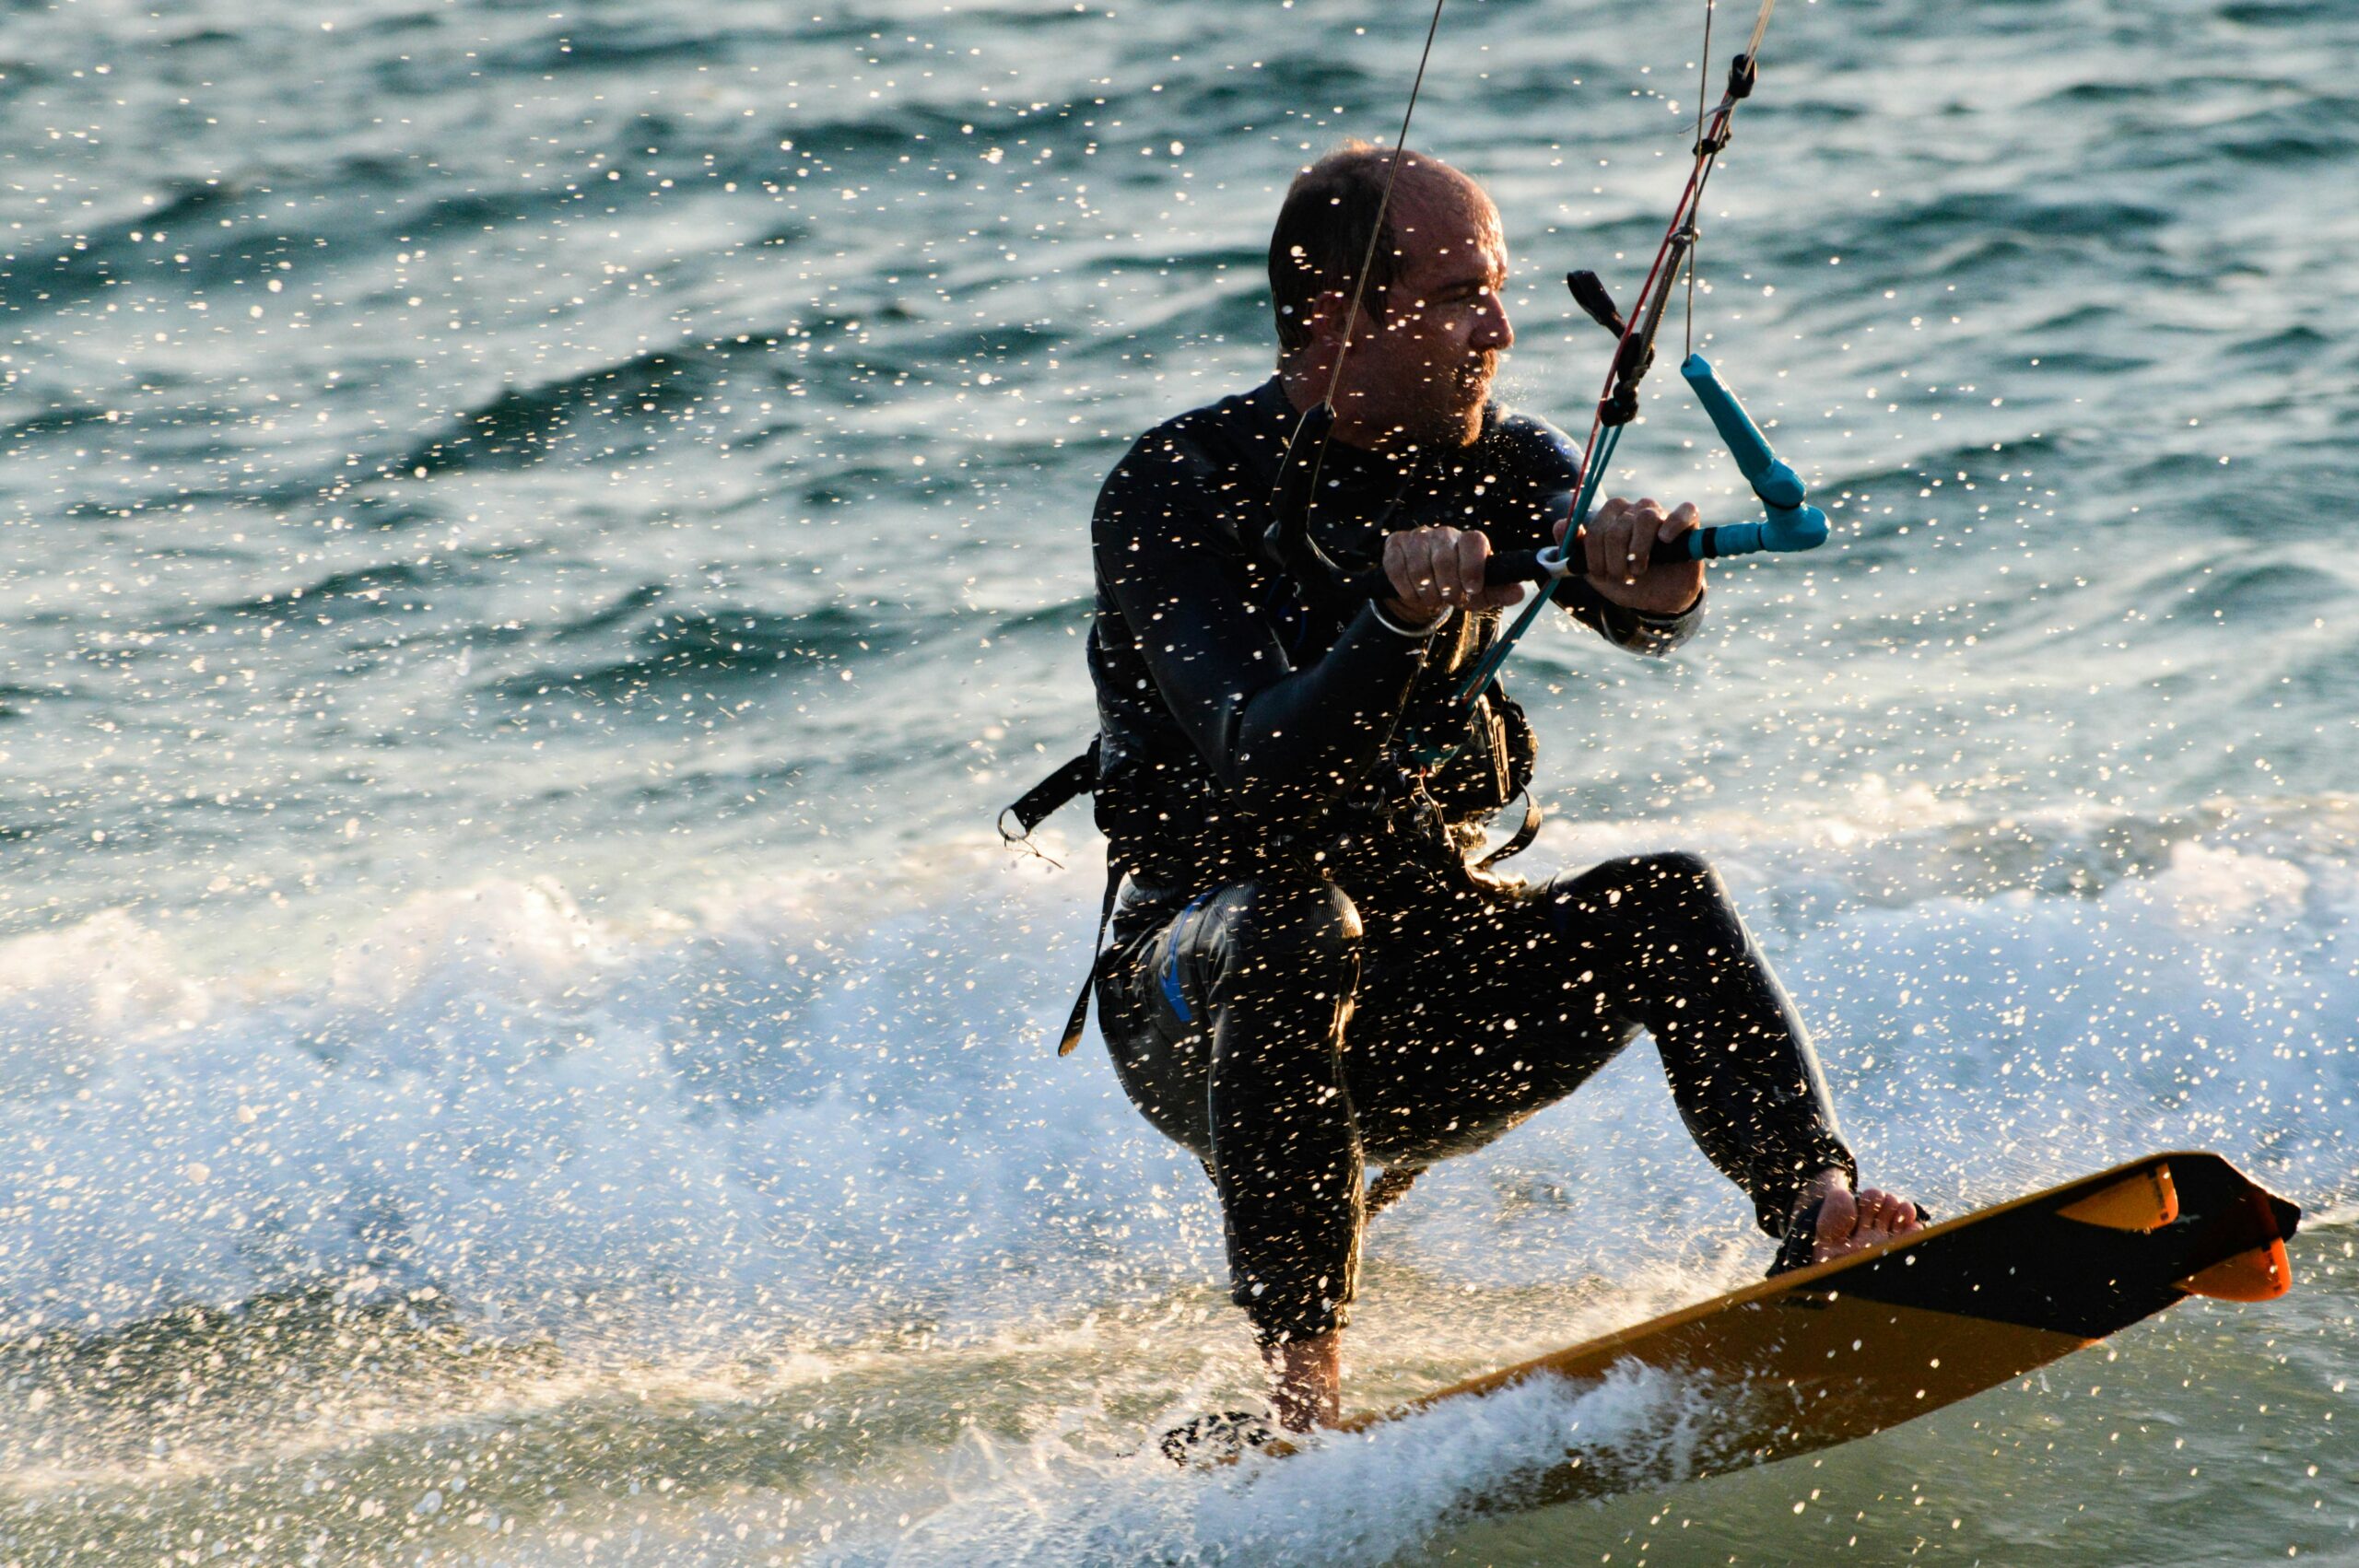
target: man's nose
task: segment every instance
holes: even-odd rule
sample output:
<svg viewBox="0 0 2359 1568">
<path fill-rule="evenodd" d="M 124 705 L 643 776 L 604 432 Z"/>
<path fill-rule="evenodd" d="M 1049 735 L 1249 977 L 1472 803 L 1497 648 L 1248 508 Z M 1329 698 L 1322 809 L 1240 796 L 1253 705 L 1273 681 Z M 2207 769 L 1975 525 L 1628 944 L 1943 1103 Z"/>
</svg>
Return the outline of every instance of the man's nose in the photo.
<svg viewBox="0 0 2359 1568">
<path fill-rule="evenodd" d="M 1512 347 L 1515 336 L 1502 297 L 1495 292 L 1485 296 L 1485 307 L 1478 322 L 1476 335 L 1476 345 L 1486 350 L 1503 352 Z"/>
</svg>

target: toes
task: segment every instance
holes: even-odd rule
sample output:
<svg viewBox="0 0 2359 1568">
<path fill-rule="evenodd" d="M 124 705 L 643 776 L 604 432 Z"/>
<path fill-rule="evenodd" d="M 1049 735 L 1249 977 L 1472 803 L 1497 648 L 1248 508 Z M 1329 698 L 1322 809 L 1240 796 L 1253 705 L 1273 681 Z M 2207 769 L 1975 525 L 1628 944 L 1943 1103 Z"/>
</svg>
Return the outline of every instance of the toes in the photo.
<svg viewBox="0 0 2359 1568">
<path fill-rule="evenodd" d="M 1854 1191 L 1837 1188 L 1828 1193 L 1821 1203 L 1815 1226 L 1813 1260 L 1826 1262 L 1893 1240 L 1923 1228 L 1913 1202 L 1872 1187 Z"/>
<path fill-rule="evenodd" d="M 1872 1229 L 1886 1237 L 1895 1237 L 1921 1229 L 1921 1224 L 1913 1203 L 1896 1195 L 1873 1189 L 1861 1195 L 1861 1229 Z"/>
<path fill-rule="evenodd" d="M 1871 1240 L 1882 1240 L 1899 1233 L 1901 1217 L 1906 1211 L 1898 1199 L 1879 1189 L 1870 1188 L 1859 1192 L 1857 1229 Z"/>
</svg>

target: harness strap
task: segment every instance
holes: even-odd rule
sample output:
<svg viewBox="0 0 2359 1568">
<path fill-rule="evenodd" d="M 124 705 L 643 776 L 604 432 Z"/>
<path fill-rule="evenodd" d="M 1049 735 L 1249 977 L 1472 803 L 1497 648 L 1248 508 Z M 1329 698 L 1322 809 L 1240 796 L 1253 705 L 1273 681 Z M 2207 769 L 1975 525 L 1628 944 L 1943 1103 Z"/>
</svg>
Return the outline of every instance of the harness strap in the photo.
<svg viewBox="0 0 2359 1568">
<path fill-rule="evenodd" d="M 1105 937 L 1123 872 L 1120 865 L 1109 865 L 1099 920 L 1092 946 L 1093 959 L 1072 1006 L 1056 1052 L 1061 1058 L 1071 1054 L 1076 1048 L 1085 1027 L 1094 989 L 1112 954 L 1104 948 Z"/>
<path fill-rule="evenodd" d="M 1075 798 L 1095 789 L 1099 761 L 1100 743 L 1094 738 L 1087 750 L 1057 768 L 1001 813 L 997 827 L 1004 841 L 1013 844 L 1029 836 L 1044 819 Z M 1004 825 L 1011 814 L 1017 820 L 1021 831 L 1011 833 Z"/>
<path fill-rule="evenodd" d="M 1527 788 L 1520 792 L 1526 804 L 1521 825 L 1508 840 L 1476 862 L 1476 870 L 1487 871 L 1496 862 L 1512 857 L 1530 846 L 1534 839 L 1543 823 L 1543 813 Z"/>
<path fill-rule="evenodd" d="M 999 830 L 1004 841 L 1012 845 L 1027 840 L 1039 824 L 1078 796 L 1095 790 L 1097 776 L 1101 743 L 1094 739 L 1086 751 L 1062 765 L 1000 813 Z M 1105 938 L 1124 870 L 1119 864 L 1109 863 L 1099 919 L 1091 949 L 1092 962 L 1071 1008 L 1056 1052 L 1061 1058 L 1074 1051 L 1085 1027 L 1095 987 L 1106 965 Z M 1005 823 L 1013 815 L 1021 831 L 1010 833 Z"/>
</svg>

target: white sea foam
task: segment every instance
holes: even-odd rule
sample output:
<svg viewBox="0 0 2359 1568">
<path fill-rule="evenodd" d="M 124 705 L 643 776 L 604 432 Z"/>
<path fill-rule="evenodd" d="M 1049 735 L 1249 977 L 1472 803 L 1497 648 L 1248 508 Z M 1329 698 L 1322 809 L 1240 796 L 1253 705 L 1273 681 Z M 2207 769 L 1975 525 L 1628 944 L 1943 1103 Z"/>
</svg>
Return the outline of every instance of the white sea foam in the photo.
<svg viewBox="0 0 2359 1568">
<path fill-rule="evenodd" d="M 546 1323 L 595 1292 L 651 1291 L 749 1308 L 902 1301 L 999 1270 L 1059 1230 L 1086 1236 L 1157 1205 L 1194 1167 L 1129 1128 L 1131 1114 L 1098 1074 L 1053 1071 L 1023 1009 L 1055 983 L 968 899 L 853 930 L 772 896 L 681 930 L 622 932 L 585 914 L 555 888 L 502 883 L 407 903 L 341 953 L 325 984 L 249 1000 L 241 982 L 177 974 L 155 935 L 120 916 L 0 948 L 6 1098 L 0 1107 L 0 1204 L 51 1219 L 0 1238 L 0 1299 L 8 1326 L 106 1326 L 190 1298 L 222 1304 L 328 1279 L 367 1288 L 432 1283 L 479 1317 Z M 1020 903 L 1002 900 L 989 913 L 1020 920 Z"/>
<path fill-rule="evenodd" d="M 850 891 L 772 883 L 627 929 L 584 912 L 554 885 L 503 883 L 411 900 L 345 946 L 324 977 L 291 983 L 186 972 L 158 933 L 121 914 L 0 946 L 0 1209 L 29 1220 L 0 1235 L 0 1328 L 108 1327 L 189 1300 L 219 1303 L 324 1283 L 361 1292 L 432 1286 L 477 1326 L 560 1327 L 629 1295 L 675 1344 L 686 1326 L 843 1340 L 918 1319 L 950 1332 L 981 1332 L 1219 1278 L 1217 1218 L 1196 1164 L 1138 1120 L 1094 1047 L 1061 1063 L 1045 1045 L 1081 962 L 1090 871 L 1040 872 L 968 872 L 876 919 Z M 2087 893 L 1872 900 L 1910 847 L 1870 823 L 1848 848 L 1704 835 L 1819 1035 L 1848 1128 L 1872 1175 L 1907 1184 L 1943 1211 L 2165 1143 L 2208 1144 L 2316 1199 L 2352 1187 L 2359 883 L 2348 860 L 2183 842 L 2160 870 Z M 1701 1289 L 1758 1266 L 1745 1207 L 1695 1155 L 1643 1048 L 1492 1151 L 1439 1167 L 1377 1232 L 1374 1258 L 1473 1285 L 1646 1273 Z"/>
<path fill-rule="evenodd" d="M 1607 1467 L 1626 1481 L 1674 1482 L 1691 1473 L 1698 1442 L 1708 1440 L 1709 1401 L 1653 1370 L 1625 1365 L 1600 1383 L 1576 1386 L 1543 1377 L 1484 1399 L 1458 1401 L 1356 1434 L 1323 1434 L 1281 1460 L 1252 1456 L 1234 1466 L 1180 1471 L 1153 1448 L 1120 1457 L 1089 1457 L 1056 1433 L 1008 1451 L 971 1438 L 957 1457 L 950 1501 L 905 1527 L 854 1537 L 820 1560 L 840 1565 L 889 1564 L 891 1568 L 986 1562 L 1074 1565 L 1145 1562 L 1174 1564 L 1379 1564 L 1455 1519 L 1499 1503 L 1573 1455 L 1586 1467 Z"/>
</svg>

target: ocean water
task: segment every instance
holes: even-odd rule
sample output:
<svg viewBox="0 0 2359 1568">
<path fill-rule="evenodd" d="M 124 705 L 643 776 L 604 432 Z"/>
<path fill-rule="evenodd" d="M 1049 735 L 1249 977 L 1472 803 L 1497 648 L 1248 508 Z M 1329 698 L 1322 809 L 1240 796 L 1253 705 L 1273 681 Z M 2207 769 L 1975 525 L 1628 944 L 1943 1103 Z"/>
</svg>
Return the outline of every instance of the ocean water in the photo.
<svg viewBox="0 0 2359 1568">
<path fill-rule="evenodd" d="M 2195 1302 L 2040 1375 L 1819 1458 L 1695 1483 L 1711 1398 L 1656 1378 L 1537 1390 L 1213 1477 L 1178 1474 L 1140 1445 L 1173 1419 L 1256 1396 L 1203 1174 L 1129 1109 L 1094 1043 L 1062 1063 L 1045 1046 L 1085 965 L 1103 850 L 1076 811 L 1015 857 L 990 831 L 997 807 L 1086 741 L 1087 504 L 1138 429 L 1266 373 L 1260 256 L 1278 190 L 1312 152 L 1397 124 L 1425 16 L 1318 0 L 507 4 L 507 0 L 19 0 L 0 16 L 0 1562 L 14 1563 L 2151 1563 L 2358 1562 L 2359 1194 L 2359 342 L 2357 13 L 2340 0 L 1787 0 L 1708 205 L 1693 330 L 1836 519 L 1816 556 L 1716 568 L 1708 629 L 1666 665 L 1543 632 L 1508 671 L 1543 736 L 1541 869 L 1680 845 L 1718 862 L 1813 1024 L 1866 1170 L 1949 1213 L 2161 1146 L 2213 1147 L 2306 1208 L 2293 1295 L 2262 1306 Z M 1688 1145 L 1643 1045 L 1583 1092 L 1377 1220 L 1352 1355 L 1352 1402 L 1381 1402 L 1735 1285 L 1766 1261 L 1743 1207 Z M 1605 346 L 1553 281 L 1575 265 L 1632 287 L 1674 194 L 1696 96 L 1700 5 L 1451 0 L 1416 135 L 1490 184 L 1515 247 L 1513 402 L 1582 428 Z M 1614 488 L 1744 509 L 1708 425 L 1663 373 Z M 1478 1504 L 1569 1445 L 1628 1473 L 1630 1497 L 1492 1520 Z"/>
</svg>

